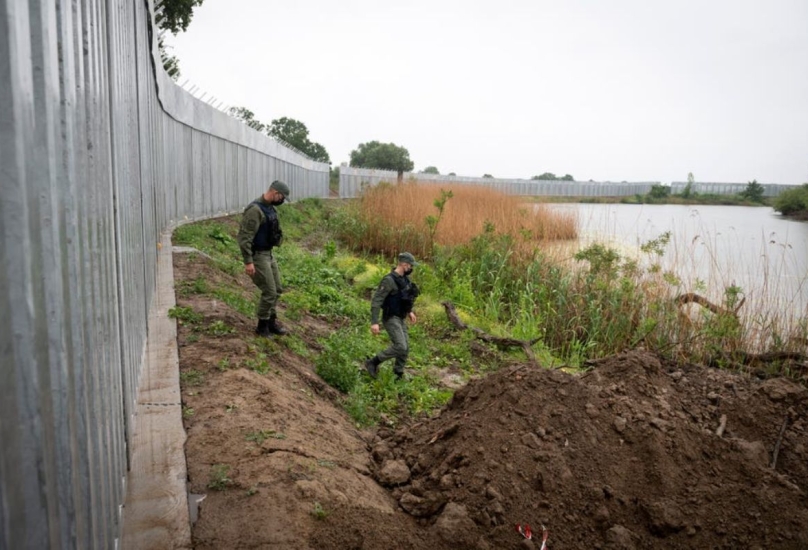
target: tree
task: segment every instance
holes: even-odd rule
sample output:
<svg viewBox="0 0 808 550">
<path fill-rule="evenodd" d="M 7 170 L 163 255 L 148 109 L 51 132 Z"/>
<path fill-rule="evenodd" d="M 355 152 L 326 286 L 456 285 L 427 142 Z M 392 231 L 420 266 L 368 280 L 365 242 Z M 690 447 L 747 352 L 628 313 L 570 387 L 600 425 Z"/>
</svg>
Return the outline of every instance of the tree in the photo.
<svg viewBox="0 0 808 550">
<path fill-rule="evenodd" d="M 555 174 L 547 172 L 543 173 L 544 174 L 534 176 L 530 179 L 535 180 L 539 180 L 554 181 L 558 179 Z"/>
<path fill-rule="evenodd" d="M 204 0 L 164 0 L 160 5 L 163 9 L 162 13 L 157 17 L 158 26 L 162 29 L 166 29 L 176 35 L 181 31 L 186 31 L 192 17 L 194 8 L 202 5 Z"/>
<path fill-rule="evenodd" d="M 567 174 L 562 177 L 563 178 L 559 178 L 563 181 L 575 181 L 573 176 L 569 174 Z"/>
<path fill-rule="evenodd" d="M 487 173 L 482 175 L 483 178 L 492 179 L 494 178 L 494 176 L 490 174 Z"/>
<path fill-rule="evenodd" d="M 314 142 L 310 142 L 310 146 L 309 146 L 307 151 L 302 151 L 314 160 L 321 162 L 330 164 L 330 157 L 326 150 L 324 146 L 319 143 Z"/>
<path fill-rule="evenodd" d="M 203 0 L 164 0 L 161 5 L 162 11 L 156 18 L 157 24 L 160 29 L 168 30 L 175 35 L 182 31 L 186 31 L 192 17 L 193 9 L 198 6 L 202 6 Z M 164 68 L 170 77 L 176 81 L 180 76 L 179 59 L 174 55 L 170 55 L 162 37 L 158 39 L 158 47 L 162 63 Z"/>
<path fill-rule="evenodd" d="M 267 126 L 256 119 L 252 111 L 244 107 L 233 107 L 229 109 L 229 114 L 240 120 L 251 128 L 263 133 Z"/>
<path fill-rule="evenodd" d="M 687 176 L 687 183 L 684 189 L 680 195 L 684 198 L 689 198 L 693 195 L 692 189 L 695 182 L 695 178 L 692 172 L 689 172 Z"/>
<path fill-rule="evenodd" d="M 748 183 L 747 187 L 739 195 L 744 198 L 753 202 L 762 202 L 764 196 L 765 188 L 760 184 L 755 179 Z"/>
<path fill-rule="evenodd" d="M 277 119 L 272 120 L 267 130 L 267 134 L 284 142 L 317 161 L 330 163 L 330 158 L 324 146 L 309 139 L 309 131 L 305 124 L 297 120 L 286 117 L 282 117 Z"/>
<path fill-rule="evenodd" d="M 350 154 L 350 166 L 354 167 L 373 168 L 387 170 L 393 170 L 397 172 L 399 181 L 403 178 L 403 172 L 410 171 L 414 168 L 414 163 L 410 160 L 408 150 L 393 143 L 382 143 L 378 141 L 371 141 L 366 143 L 362 143 L 354 150 Z"/>
<path fill-rule="evenodd" d="M 774 209 L 784 215 L 794 215 L 800 213 L 808 214 L 808 182 L 800 187 L 786 190 L 776 197 L 774 204 Z"/>
<path fill-rule="evenodd" d="M 293 147 L 313 160 L 330 164 L 330 158 L 324 146 L 309 140 L 307 127 L 303 123 L 291 118 L 284 117 L 273 120 L 268 126 L 256 119 L 253 112 L 245 107 L 234 107 L 229 110 L 229 114 L 237 118 L 252 128 L 279 140 Z"/>
<path fill-rule="evenodd" d="M 653 199 L 664 199 L 669 196 L 670 191 L 669 187 L 657 184 L 653 184 L 648 196 Z"/>
<path fill-rule="evenodd" d="M 269 136 L 274 137 L 302 151 L 304 151 L 310 144 L 308 136 L 309 132 L 305 124 L 297 120 L 286 117 L 282 117 L 277 119 L 272 120 L 268 128 L 267 133 Z"/>
<path fill-rule="evenodd" d="M 448 175 L 451 176 L 455 176 L 458 175 L 454 172 L 449 172 Z"/>
<path fill-rule="evenodd" d="M 440 173 L 437 167 L 433 166 L 428 166 L 421 171 L 421 173 L 428 174 L 432 174 L 439 175 Z"/>
</svg>

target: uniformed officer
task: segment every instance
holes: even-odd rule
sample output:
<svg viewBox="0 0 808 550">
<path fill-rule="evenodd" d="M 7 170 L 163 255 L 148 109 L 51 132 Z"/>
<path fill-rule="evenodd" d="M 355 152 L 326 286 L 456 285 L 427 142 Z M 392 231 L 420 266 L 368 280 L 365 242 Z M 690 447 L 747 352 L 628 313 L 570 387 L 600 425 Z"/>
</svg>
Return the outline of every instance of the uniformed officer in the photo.
<svg viewBox="0 0 808 550">
<path fill-rule="evenodd" d="M 398 380 L 403 377 L 405 364 L 409 353 L 408 331 L 406 322 L 407 318 L 413 323 L 418 321 L 412 307 L 419 293 L 417 285 L 408 279 L 417 263 L 410 252 L 403 252 L 398 255 L 398 265 L 382 279 L 372 298 L 371 305 L 371 330 L 374 335 L 380 334 L 379 315 L 381 311 L 383 325 L 391 340 L 391 346 L 364 362 L 364 367 L 373 378 L 377 377 L 379 364 L 388 359 L 395 358 L 394 372 Z"/>
<path fill-rule="evenodd" d="M 282 335 L 288 332 L 277 323 L 276 303 L 282 290 L 280 272 L 271 250 L 281 243 L 283 236 L 275 207 L 283 203 L 290 193 L 289 185 L 277 180 L 272 182 L 267 191 L 245 208 L 237 237 L 245 267 L 245 271 L 261 291 L 261 296 L 257 308 L 258 324 L 255 333 L 268 338 L 273 334 Z"/>
</svg>

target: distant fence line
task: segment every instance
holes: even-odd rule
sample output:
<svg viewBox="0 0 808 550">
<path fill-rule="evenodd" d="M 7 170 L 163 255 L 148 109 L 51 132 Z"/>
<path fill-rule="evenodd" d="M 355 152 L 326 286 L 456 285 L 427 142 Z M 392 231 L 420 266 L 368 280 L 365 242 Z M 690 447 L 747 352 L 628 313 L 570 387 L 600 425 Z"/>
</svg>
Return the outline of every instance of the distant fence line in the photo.
<svg viewBox="0 0 808 550">
<path fill-rule="evenodd" d="M 625 183 L 546 180 L 511 179 L 455 176 L 406 172 L 402 175 L 404 180 L 415 180 L 428 182 L 453 183 L 464 185 L 480 185 L 490 187 L 508 194 L 531 196 L 628 196 L 648 193 L 653 185 L 657 185 L 660 182 L 639 182 Z M 393 183 L 397 181 L 397 172 L 340 166 L 340 198 L 354 198 L 359 196 L 363 187 L 376 185 L 382 181 Z"/>
<path fill-rule="evenodd" d="M 158 55 L 152 0 L 16 0 L 0 3 L 0 101 L 0 364 L 0 549 L 119 547 L 121 511 L 131 450 L 136 396 L 148 331 L 147 316 L 155 295 L 157 246 L 161 233 L 180 220 L 210 217 L 240 210 L 277 178 L 289 182 L 293 198 L 328 197 L 329 166 L 303 157 L 181 90 L 164 72 Z"/>
<path fill-rule="evenodd" d="M 613 197 L 620 197 L 647 194 L 654 185 L 661 185 L 661 182 L 608 182 L 549 180 L 515 179 L 472 177 L 406 172 L 402 175 L 404 181 L 414 180 L 427 182 L 454 183 L 464 185 L 480 185 L 494 188 L 508 194 L 527 196 Z M 377 185 L 381 182 L 393 183 L 397 181 L 397 172 L 391 171 L 340 166 L 340 198 L 353 198 L 358 197 L 364 187 Z M 746 189 L 747 183 L 705 183 L 695 182 L 692 186 L 693 192 L 705 194 L 738 194 Z M 774 197 L 784 191 L 799 186 L 776 184 L 763 184 L 765 197 Z M 670 193 L 679 194 L 686 188 L 688 182 L 673 182 L 670 186 Z"/>
<path fill-rule="evenodd" d="M 730 195 L 738 194 L 744 191 L 747 187 L 749 183 L 721 183 L 699 182 L 693 182 L 691 188 L 691 192 L 701 194 Z M 764 190 L 764 197 L 775 197 L 784 191 L 799 187 L 796 185 L 774 184 L 761 184 Z M 681 194 L 687 186 L 689 182 L 671 182 L 671 194 Z"/>
</svg>

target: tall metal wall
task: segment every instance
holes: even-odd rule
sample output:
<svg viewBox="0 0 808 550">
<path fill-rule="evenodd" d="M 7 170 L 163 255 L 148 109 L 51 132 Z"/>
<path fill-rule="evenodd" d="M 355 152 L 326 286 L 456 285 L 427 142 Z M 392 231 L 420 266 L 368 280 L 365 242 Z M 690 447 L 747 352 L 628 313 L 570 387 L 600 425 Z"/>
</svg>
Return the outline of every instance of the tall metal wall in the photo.
<svg viewBox="0 0 808 550">
<path fill-rule="evenodd" d="M 509 194 L 530 196 L 610 197 L 641 195 L 648 193 L 653 185 L 659 185 L 661 182 L 593 182 L 546 180 L 507 179 L 455 176 L 407 172 L 403 174 L 404 181 L 412 179 L 419 181 L 489 186 Z M 340 198 L 356 198 L 364 187 L 375 185 L 381 182 L 397 182 L 397 172 L 340 166 Z M 692 192 L 703 194 L 738 194 L 746 189 L 747 183 L 713 183 L 695 182 L 692 186 Z M 784 191 L 800 186 L 777 184 L 762 184 L 765 197 L 775 197 Z M 688 182 L 671 182 L 670 192 L 676 194 L 682 193 Z"/>
<path fill-rule="evenodd" d="M 722 183 L 694 182 L 691 186 L 691 192 L 701 194 L 732 195 L 739 194 L 747 188 L 748 183 Z M 761 184 L 763 188 L 765 197 L 775 197 L 787 190 L 800 187 L 796 185 L 774 184 Z M 681 194 L 687 186 L 689 182 L 671 182 L 671 193 L 676 194 Z"/>
<path fill-rule="evenodd" d="M 630 183 L 594 182 L 489 178 L 441 175 L 405 172 L 403 176 L 404 181 L 412 179 L 425 182 L 454 183 L 464 185 L 480 185 L 494 188 L 509 194 L 531 196 L 566 196 L 575 197 L 586 196 L 590 197 L 605 196 L 629 196 L 648 193 L 653 185 L 660 182 L 634 182 Z M 340 166 L 340 198 L 356 198 L 364 186 L 375 185 L 381 182 L 397 182 L 397 172 L 391 171 L 357 168 Z"/>
<path fill-rule="evenodd" d="M 328 165 L 305 158 L 185 93 L 166 76 L 158 60 L 151 2 L 144 0 L 0 0 L 0 550 L 55 548 L 113 548 L 117 546 L 131 440 L 132 419 L 147 332 L 147 314 L 155 292 L 156 253 L 161 231 L 178 221 L 239 210 L 276 178 L 289 182 L 293 198 L 328 197 Z"/>
</svg>

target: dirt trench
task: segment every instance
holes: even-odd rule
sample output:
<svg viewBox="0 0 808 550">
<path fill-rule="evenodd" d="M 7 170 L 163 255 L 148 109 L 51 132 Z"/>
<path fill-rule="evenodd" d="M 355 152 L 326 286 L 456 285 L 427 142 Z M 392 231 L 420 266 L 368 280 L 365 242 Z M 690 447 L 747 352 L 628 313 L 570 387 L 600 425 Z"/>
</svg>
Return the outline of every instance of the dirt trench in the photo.
<svg viewBox="0 0 808 550">
<path fill-rule="evenodd" d="M 339 406 L 340 395 L 317 377 L 310 362 L 282 347 L 268 358 L 269 371 L 264 375 L 244 366 L 251 356 L 252 321 L 208 296 L 191 294 L 177 301 L 204 314 L 203 327 L 220 319 L 237 330 L 232 334 L 212 336 L 181 325 L 179 338 L 190 492 L 204 495 L 193 531 L 194 548 L 430 549 L 453 548 L 541 548 L 542 525 L 548 530 L 547 548 L 762 548 L 808 548 L 808 390 L 787 379 L 762 380 L 696 366 L 671 364 L 650 353 L 637 351 L 600 361 L 590 372 L 577 376 L 527 365 L 512 366 L 463 386 L 438 417 L 410 422 L 397 430 L 359 431 Z M 207 265 L 203 257 L 176 254 L 175 276 L 178 283 L 202 276 L 214 281 L 230 277 Z M 316 354 L 318 338 L 333 330 L 326 320 L 306 317 L 288 324 Z M 534 539 L 526 540 L 515 525 L 531 526 Z M 251 290 L 243 276 L 225 282 Z"/>
</svg>

